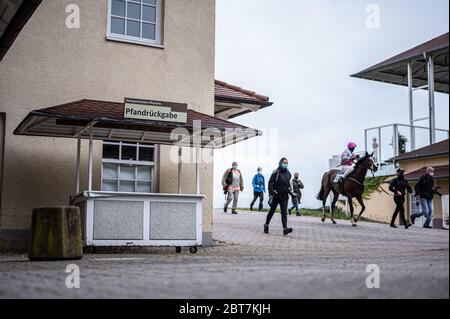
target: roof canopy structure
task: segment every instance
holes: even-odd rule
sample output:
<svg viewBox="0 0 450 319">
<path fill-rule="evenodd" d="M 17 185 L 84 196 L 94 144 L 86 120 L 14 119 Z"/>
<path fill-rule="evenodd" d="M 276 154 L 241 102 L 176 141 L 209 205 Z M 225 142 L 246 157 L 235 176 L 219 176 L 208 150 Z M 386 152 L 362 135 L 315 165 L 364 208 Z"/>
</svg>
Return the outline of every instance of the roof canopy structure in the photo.
<svg viewBox="0 0 450 319">
<path fill-rule="evenodd" d="M 414 160 L 418 159 L 429 158 L 444 156 L 449 156 L 449 139 L 418 149 L 414 150 L 410 152 L 404 153 L 390 160 L 401 161 Z"/>
<path fill-rule="evenodd" d="M 222 81 L 215 80 L 215 116 L 222 119 L 228 119 L 240 116 L 252 112 L 254 112 L 272 105 L 274 104 L 269 101 L 269 97 L 261 95 L 234 85 L 232 85 Z"/>
<path fill-rule="evenodd" d="M 428 57 L 432 57 L 434 65 L 434 91 L 449 94 L 449 32 L 399 54 L 353 75 L 353 77 L 406 86 L 408 86 L 408 62 L 411 62 L 412 72 L 412 82 L 414 88 L 425 86 L 428 82 L 428 78 L 427 67 Z"/>
<path fill-rule="evenodd" d="M 0 61 L 1 61 L 26 23 L 43 0 L 0 0 Z"/>
<path fill-rule="evenodd" d="M 187 123 L 179 123 L 128 119 L 124 119 L 124 103 L 111 102 L 92 100 L 81 100 L 73 102 L 30 112 L 14 131 L 15 135 L 41 136 L 103 140 L 111 140 L 169 145 L 192 146 L 207 148 L 222 148 L 250 138 L 262 135 L 260 131 L 253 129 L 192 110 L 188 110 L 187 117 Z"/>
</svg>

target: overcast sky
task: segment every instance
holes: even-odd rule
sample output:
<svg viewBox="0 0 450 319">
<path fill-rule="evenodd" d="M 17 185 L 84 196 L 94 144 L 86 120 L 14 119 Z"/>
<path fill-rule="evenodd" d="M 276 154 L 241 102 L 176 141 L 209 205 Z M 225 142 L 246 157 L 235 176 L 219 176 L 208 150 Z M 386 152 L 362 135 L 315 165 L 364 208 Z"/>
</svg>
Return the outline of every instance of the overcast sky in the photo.
<svg viewBox="0 0 450 319">
<path fill-rule="evenodd" d="M 446 32 L 449 24 L 449 5 L 447 0 L 393 0 L 375 1 L 353 0 L 279 0 L 217 0 L 216 33 L 216 78 L 269 96 L 274 105 L 261 111 L 237 118 L 235 122 L 265 131 L 266 135 L 216 152 L 215 163 L 215 207 L 222 207 L 224 198 L 219 185 L 222 172 L 235 160 L 239 162 L 247 185 L 239 206 L 247 208 L 252 196 L 251 180 L 258 165 L 263 167 L 267 178 L 276 167 L 279 159 L 284 156 L 290 160 L 290 171 L 299 171 L 305 186 L 303 205 L 307 207 L 317 207 L 321 204 L 314 199 L 320 187 L 321 176 L 328 167 L 328 159 L 334 154 L 342 153 L 348 141 L 355 141 L 364 151 L 364 129 L 371 127 L 393 123 L 408 123 L 408 109 L 407 88 L 354 78 L 348 76 Z M 449 102 L 448 95 L 436 93 L 437 127 L 448 129 Z M 366 6 L 376 4 L 380 11 L 380 28 L 367 28 Z M 427 115 L 427 92 L 415 92 L 415 110 L 417 118 Z M 393 134 L 386 130 L 383 147 L 389 152 L 388 140 Z M 426 143 L 426 135 L 418 133 L 420 142 Z"/>
</svg>

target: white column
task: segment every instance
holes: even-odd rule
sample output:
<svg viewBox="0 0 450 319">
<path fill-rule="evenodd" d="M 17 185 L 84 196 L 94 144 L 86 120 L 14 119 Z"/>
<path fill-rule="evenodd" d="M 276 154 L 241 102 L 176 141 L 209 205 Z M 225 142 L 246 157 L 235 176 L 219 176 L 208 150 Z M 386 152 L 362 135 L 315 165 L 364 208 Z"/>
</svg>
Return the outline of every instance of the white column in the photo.
<svg viewBox="0 0 450 319">
<path fill-rule="evenodd" d="M 179 146 L 178 147 L 178 166 L 177 171 L 178 177 L 177 175 L 178 181 L 177 179 L 178 189 L 178 194 L 181 194 L 182 190 L 181 189 L 181 183 L 182 165 L 182 149 L 181 145 Z"/>
<path fill-rule="evenodd" d="M 434 86 L 434 64 L 433 59 L 430 55 L 428 58 L 428 81 L 429 103 L 429 120 L 430 140 L 430 144 L 434 144 L 436 142 L 435 119 L 435 109 Z"/>
<path fill-rule="evenodd" d="M 381 131 L 381 127 L 379 127 L 378 130 L 378 146 L 379 144 L 378 149 L 378 162 L 381 163 L 382 159 L 382 150 L 381 146 L 382 148 L 381 137 L 382 139 Z"/>
<path fill-rule="evenodd" d="M 196 192 L 199 196 L 201 194 L 200 187 L 200 156 L 201 148 L 199 142 L 196 146 Z"/>
<path fill-rule="evenodd" d="M 90 192 L 92 191 L 93 167 L 93 126 L 91 126 L 90 129 L 89 143 L 88 160 L 88 191 Z"/>
<path fill-rule="evenodd" d="M 369 152 L 368 145 L 368 133 L 367 128 L 364 133 L 365 141 L 365 151 L 368 152 Z"/>
<path fill-rule="evenodd" d="M 410 128 L 411 150 L 415 150 L 415 136 L 414 119 L 414 115 L 413 94 L 413 75 L 412 66 L 411 62 L 408 62 L 407 66 L 408 78 L 408 90 L 409 112 L 409 121 L 411 126 Z"/>
<path fill-rule="evenodd" d="M 397 157 L 399 154 L 399 136 L 398 125 L 396 124 L 394 124 L 393 129 L 393 135 L 394 137 L 393 141 L 394 153 L 394 157 Z"/>
<path fill-rule="evenodd" d="M 79 194 L 80 192 L 80 166 L 81 148 L 81 138 L 79 134 L 77 141 L 77 150 L 76 169 L 76 194 Z"/>
</svg>

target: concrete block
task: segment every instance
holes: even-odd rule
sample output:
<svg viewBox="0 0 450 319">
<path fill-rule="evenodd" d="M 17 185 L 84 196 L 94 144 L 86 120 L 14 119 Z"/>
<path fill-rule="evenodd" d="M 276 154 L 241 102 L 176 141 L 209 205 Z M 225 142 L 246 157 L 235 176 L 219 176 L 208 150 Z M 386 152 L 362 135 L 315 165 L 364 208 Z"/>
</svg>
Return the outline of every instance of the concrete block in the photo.
<svg viewBox="0 0 450 319">
<path fill-rule="evenodd" d="M 79 207 L 71 206 L 65 207 L 57 207 L 35 208 L 32 215 L 31 242 L 29 253 L 29 260 L 64 260 L 81 259 L 83 255 L 83 247 L 80 212 Z"/>
</svg>

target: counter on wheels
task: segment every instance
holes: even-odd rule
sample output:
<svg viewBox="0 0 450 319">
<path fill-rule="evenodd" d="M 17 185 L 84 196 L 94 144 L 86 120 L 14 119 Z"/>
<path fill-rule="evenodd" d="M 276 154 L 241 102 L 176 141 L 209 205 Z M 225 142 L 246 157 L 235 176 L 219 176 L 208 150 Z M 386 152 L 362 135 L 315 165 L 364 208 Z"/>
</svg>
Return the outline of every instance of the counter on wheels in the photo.
<svg viewBox="0 0 450 319">
<path fill-rule="evenodd" d="M 188 109 L 186 104 L 145 100 L 125 99 L 124 103 L 89 100 L 82 100 L 30 112 L 13 133 L 17 135 L 70 138 L 77 139 L 76 172 L 75 196 L 70 197 L 70 204 L 79 206 L 82 212 L 84 242 L 86 247 L 113 246 L 175 246 L 178 253 L 182 246 L 191 247 L 191 252 L 196 252 L 196 247 L 202 245 L 203 207 L 204 196 L 200 193 L 200 166 L 202 149 L 218 149 L 261 135 L 260 131 Z M 97 191 L 93 189 L 93 140 L 113 142 L 143 144 L 166 145 L 178 148 L 178 158 L 172 159 L 176 167 L 178 179 L 178 194 L 169 194 L 113 191 Z M 196 194 L 181 194 L 182 151 L 183 147 L 195 148 L 195 176 Z M 89 140 L 87 164 L 88 169 L 87 190 L 82 192 L 80 184 L 81 160 L 81 143 L 82 139 Z"/>
</svg>

